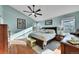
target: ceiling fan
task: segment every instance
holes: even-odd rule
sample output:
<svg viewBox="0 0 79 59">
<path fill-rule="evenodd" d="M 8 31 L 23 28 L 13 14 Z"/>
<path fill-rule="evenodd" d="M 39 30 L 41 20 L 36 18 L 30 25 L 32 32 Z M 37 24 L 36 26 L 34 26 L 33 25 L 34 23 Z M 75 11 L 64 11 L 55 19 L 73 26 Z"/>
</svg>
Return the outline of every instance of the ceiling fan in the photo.
<svg viewBox="0 0 79 59">
<path fill-rule="evenodd" d="M 22 12 L 26 12 L 30 14 L 28 16 L 34 15 L 32 16 L 36 17 L 38 16 L 36 15 L 38 15 L 42 16 L 43 15 L 38 12 L 42 10 L 40 9 L 35 10 L 35 5 L 32 5 L 32 9 L 30 6 L 27 6 L 30 11 L 23 10 L 25 11 Z"/>
</svg>

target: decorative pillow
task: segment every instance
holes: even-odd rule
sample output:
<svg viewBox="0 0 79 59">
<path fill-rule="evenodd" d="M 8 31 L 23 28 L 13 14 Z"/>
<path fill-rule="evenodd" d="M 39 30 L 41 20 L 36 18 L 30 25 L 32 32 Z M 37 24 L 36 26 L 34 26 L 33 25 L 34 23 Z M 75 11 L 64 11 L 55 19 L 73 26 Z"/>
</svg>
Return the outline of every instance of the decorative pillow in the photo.
<svg viewBox="0 0 79 59">
<path fill-rule="evenodd" d="M 47 29 L 41 29 L 40 32 L 45 33 L 55 33 L 55 30 Z"/>
<path fill-rule="evenodd" d="M 50 29 L 46 29 L 45 32 L 48 33 L 55 33 L 55 31 Z"/>
<path fill-rule="evenodd" d="M 61 41 L 64 42 L 68 42 L 66 41 L 71 40 L 71 35 L 70 34 L 66 34 L 63 40 Z"/>
</svg>

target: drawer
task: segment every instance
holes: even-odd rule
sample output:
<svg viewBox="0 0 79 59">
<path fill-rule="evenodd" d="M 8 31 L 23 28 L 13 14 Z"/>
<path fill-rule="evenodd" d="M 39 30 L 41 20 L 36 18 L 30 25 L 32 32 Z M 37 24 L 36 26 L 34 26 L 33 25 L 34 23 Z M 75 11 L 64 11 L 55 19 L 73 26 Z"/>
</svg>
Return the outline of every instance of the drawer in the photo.
<svg viewBox="0 0 79 59">
<path fill-rule="evenodd" d="M 65 53 L 68 54 L 79 54 L 79 49 L 71 46 L 67 46 L 66 44 L 65 49 Z"/>
</svg>

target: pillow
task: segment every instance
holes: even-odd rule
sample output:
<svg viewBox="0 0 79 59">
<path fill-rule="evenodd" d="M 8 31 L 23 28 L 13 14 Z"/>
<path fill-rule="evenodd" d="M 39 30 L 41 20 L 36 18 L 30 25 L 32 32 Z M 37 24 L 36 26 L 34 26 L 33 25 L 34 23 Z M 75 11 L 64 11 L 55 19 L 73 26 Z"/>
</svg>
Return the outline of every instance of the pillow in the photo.
<svg viewBox="0 0 79 59">
<path fill-rule="evenodd" d="M 71 40 L 71 35 L 70 34 L 66 34 L 62 41 L 63 42 L 68 42 L 66 41 Z"/>
<path fill-rule="evenodd" d="M 55 33 L 55 30 L 48 29 L 44 30 L 48 33 Z"/>
<path fill-rule="evenodd" d="M 49 29 L 41 29 L 40 32 L 45 33 L 55 33 L 55 30 Z"/>
</svg>

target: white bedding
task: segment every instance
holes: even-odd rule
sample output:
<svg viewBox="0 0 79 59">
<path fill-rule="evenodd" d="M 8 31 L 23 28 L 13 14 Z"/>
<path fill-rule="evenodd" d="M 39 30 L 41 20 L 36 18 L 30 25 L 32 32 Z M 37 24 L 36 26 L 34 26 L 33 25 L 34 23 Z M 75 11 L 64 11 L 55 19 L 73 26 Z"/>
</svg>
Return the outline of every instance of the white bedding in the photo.
<svg viewBox="0 0 79 59">
<path fill-rule="evenodd" d="M 48 41 L 54 38 L 56 34 L 54 33 L 44 33 L 38 32 L 35 32 L 31 33 L 31 36 L 44 41 Z"/>
<path fill-rule="evenodd" d="M 46 33 L 38 32 L 34 32 L 30 34 L 32 35 L 31 36 L 38 39 L 43 40 L 45 42 L 42 44 L 46 45 L 48 43 L 46 42 L 54 38 L 56 34 L 55 32 L 53 33 Z"/>
</svg>

